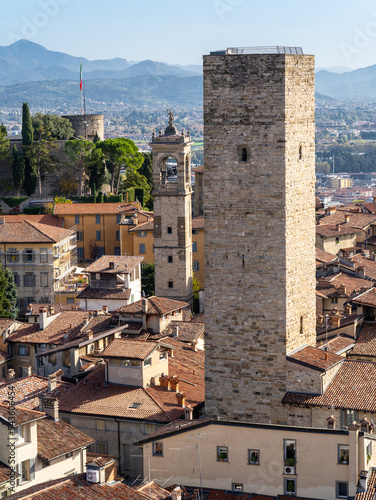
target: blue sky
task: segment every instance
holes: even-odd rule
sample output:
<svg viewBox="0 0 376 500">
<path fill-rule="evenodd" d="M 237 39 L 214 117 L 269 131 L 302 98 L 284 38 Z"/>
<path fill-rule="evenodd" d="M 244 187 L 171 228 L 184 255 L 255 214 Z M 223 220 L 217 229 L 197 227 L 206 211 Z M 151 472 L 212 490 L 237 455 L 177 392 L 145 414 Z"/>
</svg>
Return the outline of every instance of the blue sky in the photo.
<svg viewBox="0 0 376 500">
<path fill-rule="evenodd" d="M 193 0 L 189 1 L 154 0 L 18 0 L 3 2 L 0 23 L 0 45 L 7 45 L 19 38 L 27 38 L 52 50 L 60 51 L 90 59 L 121 57 L 131 60 L 151 59 L 174 64 L 201 64 L 202 55 L 226 47 L 242 47 L 264 45 L 283 45 L 302 46 L 305 53 L 315 54 L 317 67 L 344 66 L 355 68 L 376 64 L 376 1 L 332 0 L 308 2 L 293 0 L 270 0 L 266 2 L 258 0 Z"/>
</svg>

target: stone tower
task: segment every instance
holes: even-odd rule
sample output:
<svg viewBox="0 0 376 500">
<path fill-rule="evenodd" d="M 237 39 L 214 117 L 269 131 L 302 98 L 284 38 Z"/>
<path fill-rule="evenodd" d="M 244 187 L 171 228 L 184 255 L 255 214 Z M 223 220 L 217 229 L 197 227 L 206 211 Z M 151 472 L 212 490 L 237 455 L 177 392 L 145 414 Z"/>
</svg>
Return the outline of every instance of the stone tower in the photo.
<svg viewBox="0 0 376 500">
<path fill-rule="evenodd" d="M 206 401 L 206 411 L 209 417 L 222 416 L 227 419 L 287 424 L 286 410 L 281 404 L 288 381 L 285 355 L 305 345 L 315 345 L 315 223 L 314 200 L 315 172 L 314 56 L 303 55 L 301 49 L 276 47 L 265 52 L 255 49 L 230 49 L 204 56 L 205 254 Z"/>
<path fill-rule="evenodd" d="M 152 194 L 154 198 L 154 250 L 155 272 L 155 295 L 190 302 L 192 298 L 192 252 L 191 183 L 191 143 L 190 134 L 178 133 L 173 123 L 174 118 L 171 110 L 169 116 L 169 124 L 164 133 L 153 134 L 151 145 L 153 158 L 153 189 Z"/>
</svg>

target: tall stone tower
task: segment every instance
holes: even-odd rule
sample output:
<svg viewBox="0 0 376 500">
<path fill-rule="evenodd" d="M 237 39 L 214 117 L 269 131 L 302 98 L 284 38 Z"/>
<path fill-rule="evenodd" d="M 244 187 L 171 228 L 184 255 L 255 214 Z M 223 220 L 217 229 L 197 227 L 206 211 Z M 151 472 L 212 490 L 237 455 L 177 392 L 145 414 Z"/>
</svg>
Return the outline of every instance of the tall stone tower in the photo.
<svg viewBox="0 0 376 500">
<path fill-rule="evenodd" d="M 151 145 L 153 158 L 153 189 L 152 194 L 154 198 L 154 250 L 155 272 L 155 295 L 190 302 L 192 298 L 192 231 L 191 198 L 192 193 L 191 182 L 191 143 L 190 134 L 178 133 L 173 123 L 174 119 L 173 112 L 169 111 L 169 124 L 164 133 L 157 135 L 153 134 Z"/>
<path fill-rule="evenodd" d="M 315 223 L 314 200 L 315 173 L 314 56 L 303 55 L 301 49 L 275 47 L 266 51 L 255 49 L 230 49 L 204 56 L 205 252 L 206 399 L 206 410 L 209 417 L 222 416 L 227 419 L 287 424 L 286 412 L 281 402 L 287 387 L 286 355 L 305 345 L 315 345 Z"/>
</svg>

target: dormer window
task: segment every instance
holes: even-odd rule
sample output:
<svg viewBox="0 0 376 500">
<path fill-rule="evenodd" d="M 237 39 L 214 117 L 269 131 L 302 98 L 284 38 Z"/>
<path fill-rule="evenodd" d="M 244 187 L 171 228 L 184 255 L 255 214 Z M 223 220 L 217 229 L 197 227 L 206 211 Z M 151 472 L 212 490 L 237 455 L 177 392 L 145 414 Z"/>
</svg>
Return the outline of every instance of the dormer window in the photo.
<svg viewBox="0 0 376 500">
<path fill-rule="evenodd" d="M 127 408 L 132 409 L 137 409 L 143 404 L 139 402 L 138 402 L 134 402 Z"/>
</svg>

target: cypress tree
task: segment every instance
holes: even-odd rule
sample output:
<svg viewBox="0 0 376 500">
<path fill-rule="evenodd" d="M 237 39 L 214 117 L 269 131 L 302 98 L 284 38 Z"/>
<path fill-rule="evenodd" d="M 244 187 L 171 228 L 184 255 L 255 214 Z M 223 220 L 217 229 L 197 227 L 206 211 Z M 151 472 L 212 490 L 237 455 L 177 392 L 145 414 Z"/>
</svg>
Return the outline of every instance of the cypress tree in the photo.
<svg viewBox="0 0 376 500">
<path fill-rule="evenodd" d="M 27 153 L 28 149 L 33 143 L 33 129 L 31 117 L 28 105 L 28 103 L 23 103 L 22 110 L 22 136 L 23 154 L 25 162 L 24 187 L 28 195 L 32 195 L 35 191 L 38 177 L 37 174 L 35 162 L 32 161 L 32 159 L 27 157 Z"/>
<path fill-rule="evenodd" d="M 13 273 L 8 269 L 4 268 L 0 266 L 0 318 L 11 318 L 15 319 L 18 313 L 17 306 L 17 290 L 14 279 Z"/>
<path fill-rule="evenodd" d="M 24 182 L 25 176 L 25 159 L 23 155 L 18 151 L 17 147 L 14 147 L 13 149 L 12 172 L 13 170 L 13 182 L 15 187 L 17 191 L 17 196 L 20 196 L 20 190 Z"/>
</svg>

